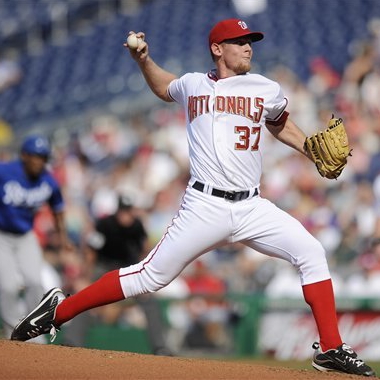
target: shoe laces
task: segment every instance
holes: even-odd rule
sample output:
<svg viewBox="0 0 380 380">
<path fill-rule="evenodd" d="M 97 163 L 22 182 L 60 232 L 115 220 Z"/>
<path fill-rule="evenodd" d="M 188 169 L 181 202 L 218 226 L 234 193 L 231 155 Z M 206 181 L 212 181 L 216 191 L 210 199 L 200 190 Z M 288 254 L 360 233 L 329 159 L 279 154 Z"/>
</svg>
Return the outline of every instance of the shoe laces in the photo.
<svg viewBox="0 0 380 380">
<path fill-rule="evenodd" d="M 57 335 L 57 333 L 61 330 L 55 326 L 52 323 L 51 328 L 49 333 L 51 337 L 50 336 L 50 341 L 52 344 L 55 340 Z"/>
<path fill-rule="evenodd" d="M 350 346 L 345 343 L 343 343 L 338 349 L 340 348 L 343 351 L 349 356 L 353 358 L 357 358 L 357 354 L 356 353 L 351 346 Z"/>
<path fill-rule="evenodd" d="M 344 343 L 341 346 L 336 349 L 336 352 L 340 355 L 347 359 L 349 363 L 351 363 L 359 368 L 360 366 L 364 365 L 364 361 L 360 359 L 357 358 L 357 355 L 353 349 L 348 345 Z"/>
<path fill-rule="evenodd" d="M 359 368 L 360 367 L 363 365 L 364 365 L 364 361 L 360 359 L 356 359 L 351 357 L 347 357 L 349 362 L 352 362 L 352 364 Z"/>
</svg>

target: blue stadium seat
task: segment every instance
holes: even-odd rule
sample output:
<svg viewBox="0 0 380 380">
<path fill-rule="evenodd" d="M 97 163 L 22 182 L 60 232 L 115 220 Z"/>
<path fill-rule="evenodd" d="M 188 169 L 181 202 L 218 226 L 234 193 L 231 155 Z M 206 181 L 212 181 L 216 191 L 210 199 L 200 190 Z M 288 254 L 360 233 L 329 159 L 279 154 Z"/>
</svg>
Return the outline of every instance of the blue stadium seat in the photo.
<svg viewBox="0 0 380 380">
<path fill-rule="evenodd" d="M 212 65 L 207 45 L 207 35 L 211 26 L 221 18 L 238 17 L 230 0 L 196 0 L 190 1 L 157 0 L 141 2 L 141 9 L 134 15 L 115 14 L 111 20 L 101 20 L 93 24 L 86 34 L 71 33 L 66 44 L 55 46 L 47 43 L 41 55 L 29 56 L 25 53 L 20 60 L 24 73 L 23 81 L 18 85 L 0 94 L 0 115 L 16 128 L 23 128 L 33 120 L 37 122 L 46 118 L 63 117 L 105 104 L 115 96 L 136 96 L 136 92 L 128 83 L 139 80 L 136 64 L 131 60 L 122 45 L 129 30 L 144 30 L 150 43 L 151 52 L 157 62 L 184 71 L 207 71 Z M 252 28 L 265 31 L 265 40 L 255 46 L 257 60 L 263 70 L 276 63 L 283 63 L 295 71 L 303 79 L 307 79 L 309 72 L 309 62 L 314 56 L 325 56 L 337 71 L 342 71 L 350 57 L 347 46 L 354 39 L 363 39 L 368 35 L 367 22 L 372 17 L 380 17 L 380 8 L 377 0 L 350 1 L 346 0 L 320 0 L 316 1 L 292 0 L 268 0 L 268 8 L 262 13 L 245 18 Z M 20 30 L 26 30 L 33 23 L 44 25 L 51 23 L 50 2 L 46 0 L 29 0 L 24 2 L 0 1 L 0 21 L 5 18 L 13 18 L 20 22 Z M 66 1 L 69 14 L 74 15 L 95 2 L 93 0 Z M 0 42 L 7 37 L 2 34 L 0 25 Z M 29 21 L 21 23 L 27 17 Z"/>
</svg>

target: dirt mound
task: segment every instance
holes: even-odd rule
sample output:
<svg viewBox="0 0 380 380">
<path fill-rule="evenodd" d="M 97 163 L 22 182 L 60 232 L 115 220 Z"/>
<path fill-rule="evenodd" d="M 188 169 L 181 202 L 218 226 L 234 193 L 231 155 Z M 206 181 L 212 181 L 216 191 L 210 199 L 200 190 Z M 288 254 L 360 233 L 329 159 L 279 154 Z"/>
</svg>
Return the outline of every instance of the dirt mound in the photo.
<svg viewBox="0 0 380 380">
<path fill-rule="evenodd" d="M 0 340 L 1 363 L 0 368 L 0 379 L 37 379 L 41 380 L 48 379 L 92 379 L 118 379 L 129 380 L 134 379 L 191 380 L 240 379 L 281 380 L 292 379 L 313 380 L 358 379 L 357 375 L 353 376 L 329 373 L 322 373 L 312 370 L 296 370 L 285 368 L 264 366 L 253 363 L 171 357 L 164 357 L 121 352 L 47 345 Z"/>
</svg>

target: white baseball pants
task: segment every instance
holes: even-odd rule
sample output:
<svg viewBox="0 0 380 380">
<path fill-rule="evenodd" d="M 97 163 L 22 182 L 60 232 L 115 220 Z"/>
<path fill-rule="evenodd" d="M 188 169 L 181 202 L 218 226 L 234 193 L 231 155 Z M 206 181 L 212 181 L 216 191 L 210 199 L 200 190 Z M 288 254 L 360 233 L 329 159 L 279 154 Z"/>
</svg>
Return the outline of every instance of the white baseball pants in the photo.
<svg viewBox="0 0 380 380">
<path fill-rule="evenodd" d="M 34 309 L 41 299 L 43 292 L 42 280 L 41 278 L 43 262 L 43 257 L 42 252 L 35 234 L 32 231 L 22 235 L 17 235 L 0 231 L 0 314 L 3 325 L 5 338 L 9 338 L 14 327 L 18 322 L 21 316 Z M 21 292 L 24 292 L 24 296 L 25 304 L 20 296 Z"/>
<path fill-rule="evenodd" d="M 181 207 L 161 240 L 145 259 L 139 263 L 125 268 L 121 268 L 119 272 L 120 280 L 125 297 L 156 291 L 170 283 L 188 264 L 201 255 L 219 246 L 234 242 L 240 242 L 264 254 L 283 259 L 291 263 L 298 271 L 300 278 L 301 285 L 304 285 L 330 279 L 330 275 L 324 249 L 320 243 L 294 218 L 269 201 L 258 196 L 249 198 L 245 200 L 233 202 L 204 193 L 192 188 L 188 187 L 185 193 Z"/>
</svg>

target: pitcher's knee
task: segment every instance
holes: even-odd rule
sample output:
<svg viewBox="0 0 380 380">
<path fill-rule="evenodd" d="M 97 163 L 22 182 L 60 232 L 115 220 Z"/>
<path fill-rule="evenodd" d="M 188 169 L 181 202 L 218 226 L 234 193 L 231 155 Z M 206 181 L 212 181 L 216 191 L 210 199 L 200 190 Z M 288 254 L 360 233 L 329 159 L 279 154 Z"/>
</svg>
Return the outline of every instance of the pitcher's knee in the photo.
<svg viewBox="0 0 380 380">
<path fill-rule="evenodd" d="M 302 284 L 312 283 L 325 280 L 331 277 L 329 270 L 325 252 L 321 245 L 321 249 L 315 250 L 308 252 L 308 254 L 304 256 L 303 260 L 300 260 L 297 266 L 300 274 Z"/>
</svg>

